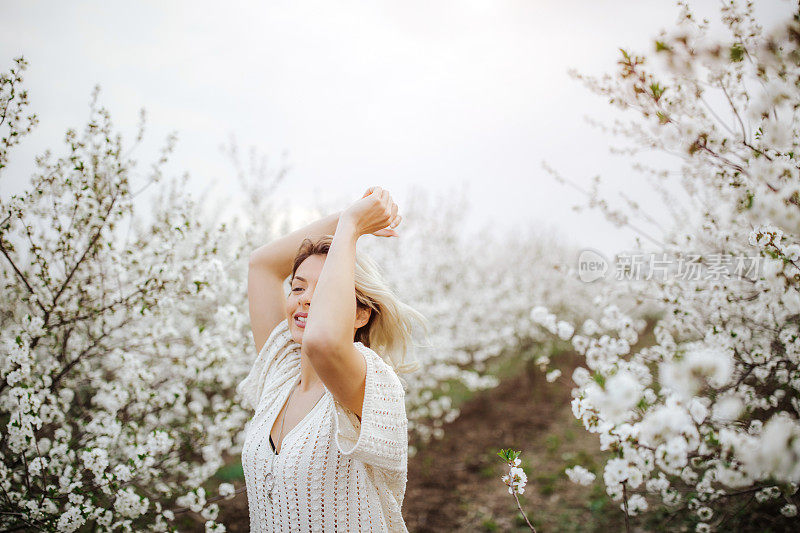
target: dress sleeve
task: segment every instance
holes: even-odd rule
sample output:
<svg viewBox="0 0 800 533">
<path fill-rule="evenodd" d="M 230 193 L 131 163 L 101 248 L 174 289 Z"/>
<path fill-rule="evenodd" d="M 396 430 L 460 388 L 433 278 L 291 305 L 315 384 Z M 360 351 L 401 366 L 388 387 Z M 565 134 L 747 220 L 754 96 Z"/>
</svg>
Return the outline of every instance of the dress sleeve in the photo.
<svg viewBox="0 0 800 533">
<path fill-rule="evenodd" d="M 270 334 L 253 364 L 247 377 L 238 384 L 236 390 L 242 399 L 245 406 L 249 406 L 253 409 L 257 409 L 267 384 L 268 379 L 282 374 L 291 364 L 289 345 L 294 343 L 288 325 L 288 319 L 284 318 L 281 322 L 277 324 Z"/>
<path fill-rule="evenodd" d="M 374 466 L 394 471 L 402 471 L 407 469 L 408 453 L 408 423 L 405 406 L 405 390 L 393 369 L 374 351 L 360 342 L 354 342 L 356 346 L 365 358 L 366 362 L 365 394 L 362 409 L 362 416 L 360 421 L 354 412 L 335 400 L 333 413 L 337 447 L 342 454 Z"/>
</svg>

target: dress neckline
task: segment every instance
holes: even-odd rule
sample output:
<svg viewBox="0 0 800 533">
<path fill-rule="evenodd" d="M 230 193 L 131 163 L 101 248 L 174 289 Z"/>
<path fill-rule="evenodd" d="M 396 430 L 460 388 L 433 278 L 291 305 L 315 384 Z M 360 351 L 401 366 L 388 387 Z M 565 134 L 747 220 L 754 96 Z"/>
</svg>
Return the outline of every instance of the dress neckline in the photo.
<svg viewBox="0 0 800 533">
<path fill-rule="evenodd" d="M 283 408 L 285 407 L 290 395 L 287 394 L 271 422 L 269 432 L 269 438 L 270 442 L 275 448 L 272 453 L 276 456 L 279 456 L 284 449 L 284 446 L 289 436 L 293 434 L 297 428 L 304 424 L 305 421 L 310 418 L 312 414 L 325 396 L 327 396 L 329 392 L 327 388 L 323 383 L 324 392 L 304 417 L 281 438 L 281 451 L 277 452 L 276 447 L 272 439 L 271 433 L 278 416 Z M 302 376 L 298 375 L 298 376 L 289 392 L 291 394 L 292 389 L 297 386 Z"/>
</svg>

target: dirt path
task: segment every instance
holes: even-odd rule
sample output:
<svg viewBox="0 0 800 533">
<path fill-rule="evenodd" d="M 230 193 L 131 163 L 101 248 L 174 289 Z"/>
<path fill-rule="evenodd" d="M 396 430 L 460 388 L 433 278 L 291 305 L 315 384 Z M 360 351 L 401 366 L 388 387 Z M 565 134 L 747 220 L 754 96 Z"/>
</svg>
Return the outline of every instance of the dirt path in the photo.
<svg viewBox="0 0 800 533">
<path fill-rule="evenodd" d="M 409 479 L 403 513 L 410 531 L 421 532 L 456 531 L 529 531 L 516 506 L 516 502 L 500 478 L 508 470 L 496 453 L 502 448 L 521 450 L 522 465 L 528 477 L 526 492 L 519 497 L 523 508 L 539 531 L 589 531 L 610 526 L 601 511 L 609 504 L 603 493 L 576 486 L 566 479 L 562 469 L 578 460 L 583 464 L 594 464 L 601 456 L 594 436 L 587 434 L 572 417 L 569 377 L 577 361 L 575 354 L 564 354 L 562 361 L 569 364 L 563 371 L 566 377 L 553 384 L 546 382 L 541 372 L 533 368 L 524 368 L 514 377 L 501 382 L 497 388 L 483 392 L 464 404 L 459 417 L 445 428 L 445 437 L 422 450 L 409 462 Z M 594 511 L 589 507 L 594 501 Z"/>
<path fill-rule="evenodd" d="M 448 531 L 470 529 L 480 526 L 487 519 L 492 519 L 505 530 L 514 516 L 515 501 L 499 477 L 503 474 L 503 463 L 496 454 L 500 447 L 524 450 L 523 459 L 530 453 L 530 445 L 537 435 L 547 431 L 553 420 L 553 411 L 568 401 L 568 395 L 526 371 L 516 378 L 503 382 L 496 388 L 482 393 L 462 406 L 461 415 L 445 428 L 445 437 L 440 441 L 432 442 L 409 462 L 409 479 L 404 506 L 404 516 L 410 531 Z"/>
</svg>

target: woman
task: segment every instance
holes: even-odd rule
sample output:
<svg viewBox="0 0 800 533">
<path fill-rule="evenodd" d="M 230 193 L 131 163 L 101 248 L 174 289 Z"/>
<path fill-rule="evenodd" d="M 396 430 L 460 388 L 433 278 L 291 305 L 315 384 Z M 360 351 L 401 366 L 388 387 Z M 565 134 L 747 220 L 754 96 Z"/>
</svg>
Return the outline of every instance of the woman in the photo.
<svg viewBox="0 0 800 533">
<path fill-rule="evenodd" d="M 405 391 L 397 373 L 416 370 L 418 364 L 404 360 L 411 334 L 412 319 L 425 326 L 424 316 L 398 300 L 383 280 L 375 263 L 355 250 L 360 235 L 399 236 L 395 230 L 402 218 L 388 191 L 374 186 L 346 210 L 329 216 L 255 250 L 250 257 L 248 289 L 251 325 L 259 354 L 248 377 L 238 386 L 239 393 L 256 411 L 247 425 L 242 453 L 252 531 L 407 531 L 401 512 L 407 478 L 408 423 L 404 401 Z M 283 281 L 290 276 L 289 296 L 283 296 Z"/>
</svg>

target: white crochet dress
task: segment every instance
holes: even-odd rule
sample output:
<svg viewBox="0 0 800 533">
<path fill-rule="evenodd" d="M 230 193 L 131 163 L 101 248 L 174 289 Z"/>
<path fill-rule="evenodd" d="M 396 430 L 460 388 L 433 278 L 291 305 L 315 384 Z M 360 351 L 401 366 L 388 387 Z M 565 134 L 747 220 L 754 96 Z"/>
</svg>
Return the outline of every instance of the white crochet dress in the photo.
<svg viewBox="0 0 800 533">
<path fill-rule="evenodd" d="M 393 369 L 375 352 L 360 342 L 353 343 L 365 357 L 367 367 L 364 402 L 361 423 L 351 410 L 336 401 L 326 386 L 323 396 L 306 416 L 283 437 L 279 454 L 275 455 L 269 441 L 270 429 L 300 374 L 300 345 L 293 340 L 285 318 L 270 334 L 247 377 L 236 387 L 245 405 L 255 409 L 254 417 L 247 423 L 241 459 L 245 476 L 252 533 L 332 531 L 348 532 L 353 531 L 408 532 L 401 511 L 407 480 L 408 442 L 405 391 Z M 271 501 L 267 494 L 269 473 L 273 480 Z"/>
</svg>

